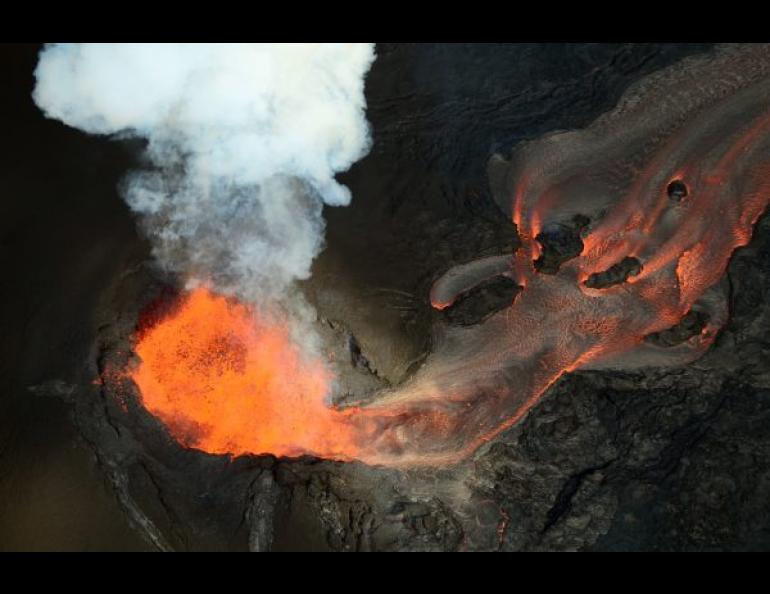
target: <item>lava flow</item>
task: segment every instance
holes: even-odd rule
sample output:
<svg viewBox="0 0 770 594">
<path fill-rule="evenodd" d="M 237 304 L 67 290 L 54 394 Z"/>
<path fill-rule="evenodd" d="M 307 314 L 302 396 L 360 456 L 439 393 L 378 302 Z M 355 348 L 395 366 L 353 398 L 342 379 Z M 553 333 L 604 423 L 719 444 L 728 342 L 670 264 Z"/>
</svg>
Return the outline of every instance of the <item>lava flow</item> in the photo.
<svg viewBox="0 0 770 594">
<path fill-rule="evenodd" d="M 157 323 L 141 330 L 134 349 L 142 362 L 129 373 L 141 393 L 142 402 L 147 410 L 164 422 L 174 437 L 182 444 L 216 454 L 270 453 L 281 456 L 296 456 L 309 453 L 326 458 L 350 459 L 354 449 L 351 429 L 341 413 L 324 404 L 332 377 L 323 363 L 303 355 L 293 343 L 287 325 L 261 318 L 254 309 L 199 287 L 184 298 L 175 311 Z"/>
<path fill-rule="evenodd" d="M 513 256 L 487 257 L 451 268 L 433 286 L 430 297 L 437 310 L 451 307 L 457 296 L 497 274 L 514 278 L 523 288 L 511 305 L 474 326 L 445 328 L 427 360 L 411 379 L 360 408 L 337 410 L 324 404 L 330 379 L 321 362 L 304 361 L 283 328 L 262 324 L 248 308 L 201 291 L 194 292 L 180 310 L 143 335 L 135 348 L 143 362 L 133 375 L 148 409 L 162 419 L 182 442 L 211 452 L 301 454 L 400 466 L 451 464 L 469 456 L 480 446 L 523 417 L 561 375 L 578 369 L 625 368 L 686 364 L 706 352 L 727 319 L 727 296 L 722 279 L 733 250 L 749 242 L 753 227 L 770 200 L 770 45 L 721 48 L 654 74 L 630 89 L 615 108 L 584 130 L 555 134 L 519 146 L 508 162 L 497 157 L 490 166 L 490 180 L 496 199 L 516 224 L 523 244 Z M 544 236 L 554 237 L 572 221 L 591 221 L 580 225 L 581 252 L 567 256 L 549 274 L 536 268 Z M 683 320 L 701 321 L 690 334 L 675 331 Z"/>
</svg>

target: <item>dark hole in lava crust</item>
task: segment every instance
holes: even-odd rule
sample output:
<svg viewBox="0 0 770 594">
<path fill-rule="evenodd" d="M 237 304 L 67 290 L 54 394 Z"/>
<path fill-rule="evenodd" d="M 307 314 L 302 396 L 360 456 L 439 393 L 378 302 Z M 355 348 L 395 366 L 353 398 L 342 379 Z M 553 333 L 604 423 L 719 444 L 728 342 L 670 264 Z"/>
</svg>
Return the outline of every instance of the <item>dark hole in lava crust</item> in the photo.
<svg viewBox="0 0 770 594">
<path fill-rule="evenodd" d="M 677 179 L 670 182 L 667 187 L 667 194 L 672 200 L 680 201 L 685 198 L 688 194 L 688 187 L 682 180 Z"/>
</svg>

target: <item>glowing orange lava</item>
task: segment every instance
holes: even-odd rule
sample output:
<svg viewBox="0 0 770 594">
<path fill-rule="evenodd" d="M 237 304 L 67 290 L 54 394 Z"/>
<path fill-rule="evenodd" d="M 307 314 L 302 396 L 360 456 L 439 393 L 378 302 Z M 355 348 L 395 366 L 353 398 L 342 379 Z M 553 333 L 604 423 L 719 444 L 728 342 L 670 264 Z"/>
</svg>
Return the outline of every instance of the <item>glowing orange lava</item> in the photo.
<svg viewBox="0 0 770 594">
<path fill-rule="evenodd" d="M 397 466 L 442 465 L 459 461 L 521 419 L 562 375 L 579 369 L 628 369 L 688 364 L 705 353 L 728 318 L 728 291 L 722 280 L 733 251 L 749 241 L 754 225 L 770 201 L 770 44 L 723 49 L 712 56 L 662 72 L 585 130 L 547 136 L 535 142 L 523 143 L 508 161 L 495 160 L 496 197 L 517 226 L 523 245 L 513 254 L 483 257 L 451 267 L 434 283 L 429 297 L 436 310 L 450 307 L 459 296 L 498 274 L 514 278 L 522 288 L 512 304 L 475 325 L 443 328 L 424 363 L 409 379 L 358 408 L 338 410 L 326 404 L 332 377 L 322 361 L 303 356 L 291 340 L 288 325 L 259 315 L 252 309 L 199 288 L 186 297 L 177 311 L 140 333 L 135 349 L 142 363 L 130 373 L 148 410 L 162 420 L 180 443 L 214 453 L 269 453 L 286 456 L 308 455 Z M 532 265 L 541 252 L 537 237 L 543 228 L 570 220 L 577 213 L 593 221 L 583 238 L 583 253 L 563 263 L 556 274 L 542 274 Z M 625 281 L 596 288 L 585 284 L 587 278 L 631 257 L 639 261 L 640 271 Z M 649 339 L 679 324 L 692 311 L 705 319 L 701 331 L 667 347 Z M 668 192 L 674 179 L 683 180 L 689 191 L 683 200 Z"/>
<path fill-rule="evenodd" d="M 268 453 L 285 456 L 296 456 L 308 453 L 336 459 L 349 459 L 353 448 L 350 428 L 342 413 L 325 405 L 332 377 L 322 362 L 305 357 L 291 341 L 288 326 L 262 319 L 252 308 L 199 288 L 184 298 L 178 309 L 160 322 L 140 332 L 134 349 L 142 361 L 129 375 L 140 389 L 143 406 L 165 423 L 175 439 L 184 445 L 219 454 Z"/>
</svg>

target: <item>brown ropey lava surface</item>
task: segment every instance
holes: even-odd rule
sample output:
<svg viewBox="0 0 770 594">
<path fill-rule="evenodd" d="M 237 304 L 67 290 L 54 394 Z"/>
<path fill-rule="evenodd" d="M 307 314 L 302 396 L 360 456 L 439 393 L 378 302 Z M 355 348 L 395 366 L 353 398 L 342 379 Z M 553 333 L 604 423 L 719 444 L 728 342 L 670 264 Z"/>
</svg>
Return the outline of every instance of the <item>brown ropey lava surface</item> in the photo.
<svg viewBox="0 0 770 594">
<path fill-rule="evenodd" d="M 36 47 L 21 47 L 1 52 L 8 91 L 3 97 L 4 131 L 0 242 L 3 265 L 2 413 L 0 427 L 0 549 L 335 550 L 733 550 L 770 548 L 770 382 L 767 361 L 767 294 L 770 289 L 770 219 L 758 222 L 751 244 L 735 253 L 729 268 L 731 318 L 711 351 L 693 365 L 656 372 L 577 372 L 560 380 L 525 419 L 459 467 L 409 472 L 309 459 L 293 461 L 262 457 L 228 459 L 181 448 L 139 404 L 130 385 L 92 383 L 105 367 L 131 358 L 129 338 L 141 309 L 156 298 L 173 298 L 173 279 L 161 278 L 149 262 L 147 248 L 115 190 L 122 173 L 136 164 L 130 147 L 77 133 L 39 116 L 29 98 Z M 378 46 L 378 57 L 367 81 L 368 114 L 374 130 L 374 151 L 341 178 L 354 192 L 351 207 L 327 210 L 327 246 L 304 289 L 317 307 L 327 342 L 351 364 L 343 379 L 359 397 L 409 376 L 430 349 L 432 327 L 475 322 L 510 296 L 514 288 L 488 286 L 442 313 L 431 310 L 427 298 L 431 281 L 454 264 L 516 249 L 515 231 L 493 204 L 484 172 L 488 156 L 549 131 L 582 127 L 611 107 L 631 81 L 707 46 L 628 46 Z"/>
</svg>

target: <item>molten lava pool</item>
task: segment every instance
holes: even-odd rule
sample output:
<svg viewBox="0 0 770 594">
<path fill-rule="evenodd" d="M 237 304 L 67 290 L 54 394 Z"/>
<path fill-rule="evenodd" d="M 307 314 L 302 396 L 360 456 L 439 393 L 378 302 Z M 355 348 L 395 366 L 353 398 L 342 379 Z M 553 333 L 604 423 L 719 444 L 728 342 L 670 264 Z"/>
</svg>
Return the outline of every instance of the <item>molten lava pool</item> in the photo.
<svg viewBox="0 0 770 594">
<path fill-rule="evenodd" d="M 166 425 L 175 439 L 184 445 L 217 454 L 270 453 L 281 456 L 295 456 L 308 453 L 330 458 L 349 459 L 354 449 L 349 426 L 343 414 L 326 405 L 333 376 L 321 360 L 309 358 L 292 342 L 288 326 L 277 321 L 268 321 L 252 308 L 199 287 L 189 293 L 171 314 L 138 332 L 135 350 L 142 362 L 128 373 L 140 390 L 143 406 Z"/>
</svg>

